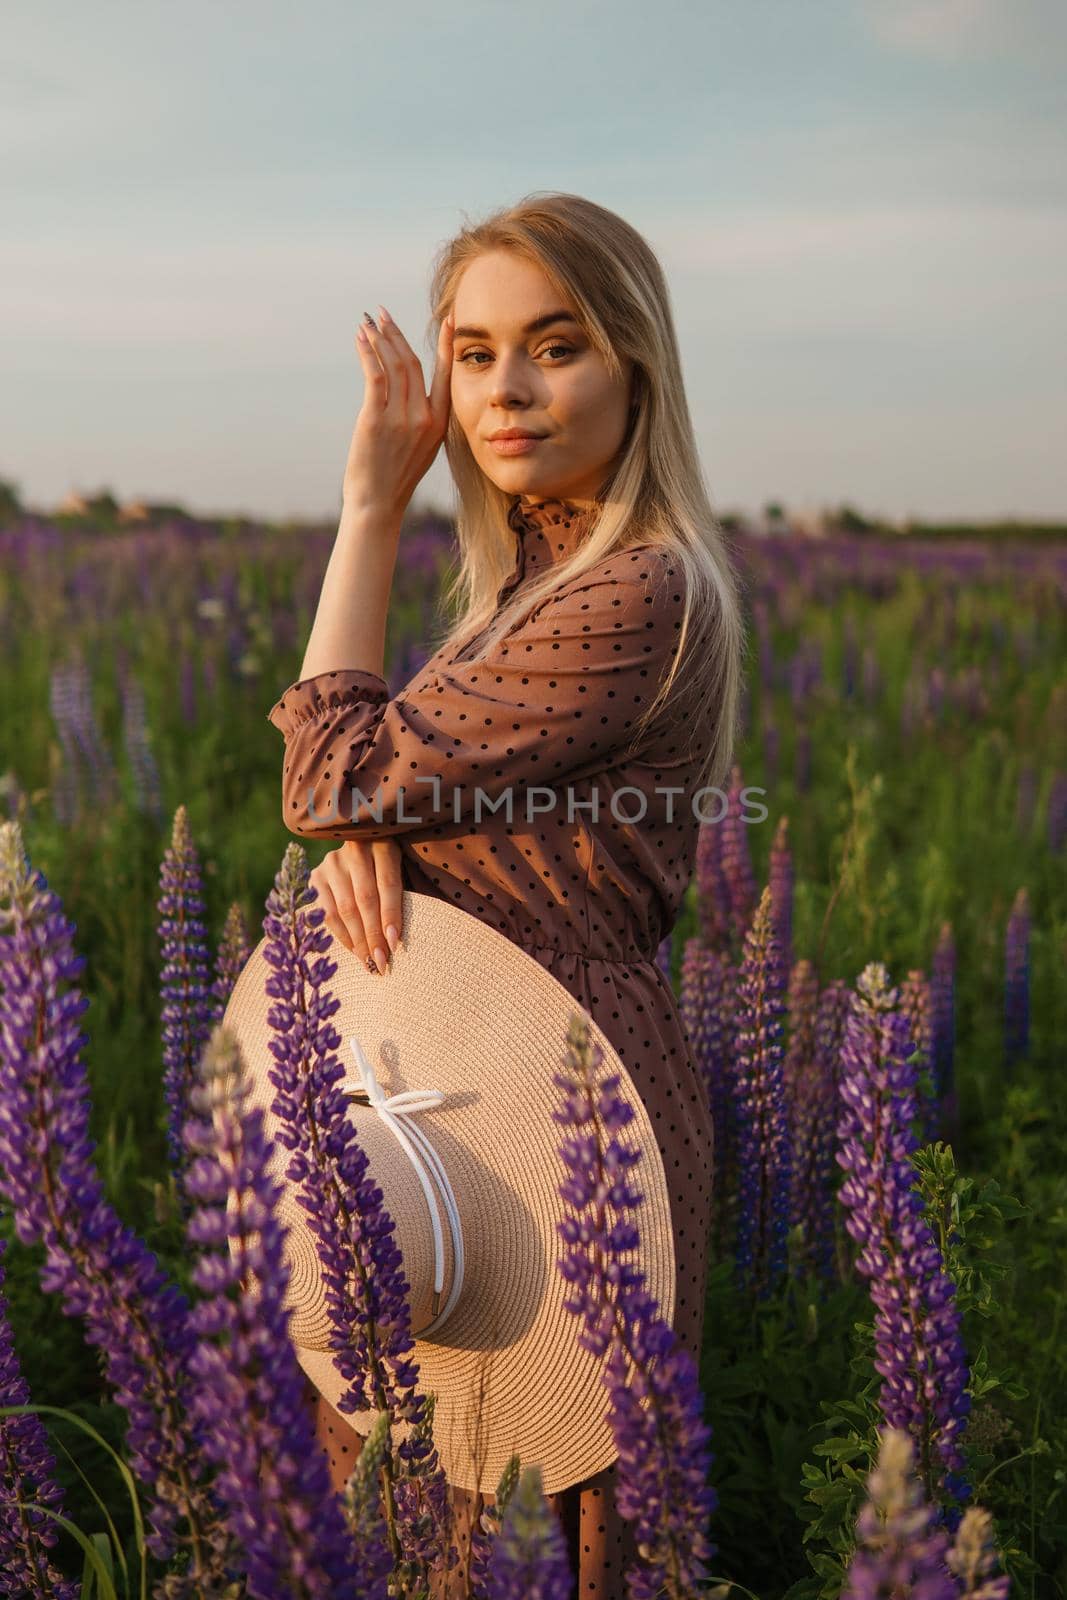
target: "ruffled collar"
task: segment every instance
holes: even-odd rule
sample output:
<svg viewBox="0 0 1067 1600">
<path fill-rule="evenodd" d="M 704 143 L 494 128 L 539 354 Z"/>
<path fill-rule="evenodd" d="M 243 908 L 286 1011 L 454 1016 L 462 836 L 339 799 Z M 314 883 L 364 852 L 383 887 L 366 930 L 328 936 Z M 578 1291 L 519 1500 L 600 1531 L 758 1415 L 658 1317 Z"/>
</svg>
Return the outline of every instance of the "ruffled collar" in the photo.
<svg viewBox="0 0 1067 1600">
<path fill-rule="evenodd" d="M 578 506 L 559 498 L 527 499 L 517 495 L 509 509 L 507 522 L 517 536 L 516 567 L 511 582 L 568 558 L 585 537 L 594 518 L 593 507 Z"/>
</svg>

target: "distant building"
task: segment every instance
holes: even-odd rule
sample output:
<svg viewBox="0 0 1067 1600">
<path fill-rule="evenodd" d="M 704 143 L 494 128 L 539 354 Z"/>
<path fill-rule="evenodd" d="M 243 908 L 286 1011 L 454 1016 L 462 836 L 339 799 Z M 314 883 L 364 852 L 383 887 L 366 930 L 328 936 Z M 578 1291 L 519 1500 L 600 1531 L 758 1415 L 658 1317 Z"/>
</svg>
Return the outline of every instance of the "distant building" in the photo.
<svg viewBox="0 0 1067 1600">
<path fill-rule="evenodd" d="M 76 491 L 71 491 L 56 508 L 56 513 L 63 515 L 88 515 L 91 509 L 89 500 L 83 495 Z"/>
<path fill-rule="evenodd" d="M 119 508 L 117 519 L 120 524 L 140 523 L 150 520 L 152 516 L 151 507 L 145 502 L 141 500 L 134 500 Z"/>
</svg>

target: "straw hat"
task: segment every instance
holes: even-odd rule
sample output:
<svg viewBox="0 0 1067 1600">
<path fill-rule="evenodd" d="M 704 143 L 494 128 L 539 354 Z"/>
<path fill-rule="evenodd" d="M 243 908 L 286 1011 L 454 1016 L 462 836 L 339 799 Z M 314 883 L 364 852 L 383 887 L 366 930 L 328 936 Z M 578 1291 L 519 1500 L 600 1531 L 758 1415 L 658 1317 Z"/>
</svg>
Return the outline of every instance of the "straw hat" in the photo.
<svg viewBox="0 0 1067 1600">
<path fill-rule="evenodd" d="M 329 1020 L 340 1036 L 354 1127 L 394 1227 L 408 1285 L 418 1392 L 435 1391 L 434 1439 L 449 1484 L 493 1494 L 512 1451 L 541 1468 L 544 1491 L 552 1494 L 598 1472 L 618 1457 L 608 1423 L 602 1360 L 579 1346 L 582 1318 L 563 1306 L 572 1290 L 557 1267 L 566 1247 L 556 1227 L 570 1209 L 557 1193 L 567 1173 L 559 1150 L 567 1131 L 550 1114 L 564 1103 L 551 1075 L 565 1067 L 568 1027 L 580 1012 L 603 1053 L 594 1081 L 619 1073 L 619 1092 L 635 1113 L 618 1137 L 643 1153 L 631 1177 L 644 1198 L 635 1216 L 641 1242 L 620 1259 L 640 1269 L 665 1321 L 674 1321 L 676 1262 L 666 1175 L 647 1109 L 615 1049 L 572 994 L 530 954 L 474 916 L 431 895 L 403 892 L 403 942 L 384 976 L 373 975 L 336 939 L 322 956 L 338 963 L 328 987 L 341 1006 Z M 287 1226 L 289 1334 L 304 1373 L 333 1406 L 350 1385 L 335 1368 L 317 1244 L 285 1173 L 291 1154 L 277 1138 L 270 1176 L 286 1185 L 276 1213 Z M 268 1136 L 276 1137 L 269 1009 L 264 938 L 240 972 L 223 1021 L 237 1035 L 247 1075 L 246 1109 L 262 1106 Z M 337 1415 L 365 1436 L 377 1412 L 367 1410 Z M 412 1424 L 396 1423 L 394 1440 L 406 1439 Z"/>
</svg>

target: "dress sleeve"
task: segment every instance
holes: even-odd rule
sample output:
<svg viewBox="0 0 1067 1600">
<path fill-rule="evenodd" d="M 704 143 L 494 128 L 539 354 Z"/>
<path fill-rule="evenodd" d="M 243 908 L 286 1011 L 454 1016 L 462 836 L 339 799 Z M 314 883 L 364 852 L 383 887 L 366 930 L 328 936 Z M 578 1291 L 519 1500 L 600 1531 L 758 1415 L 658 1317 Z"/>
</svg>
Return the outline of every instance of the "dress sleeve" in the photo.
<svg viewBox="0 0 1067 1600">
<path fill-rule="evenodd" d="M 489 814 L 519 824 L 535 820 L 539 809 L 526 813 L 526 791 L 541 787 L 530 807 L 567 806 L 566 784 L 611 767 L 629 745 L 641 708 L 654 694 L 675 653 L 684 608 L 680 582 L 671 568 L 654 573 L 657 562 L 628 555 L 611 559 L 616 573 L 622 560 L 630 569 L 624 577 L 594 578 L 590 573 L 539 605 L 532 615 L 481 659 L 429 667 L 392 699 L 384 678 L 360 669 L 326 672 L 292 684 L 267 715 L 286 738 L 282 793 L 284 824 L 304 837 L 372 840 L 472 823 Z"/>
</svg>

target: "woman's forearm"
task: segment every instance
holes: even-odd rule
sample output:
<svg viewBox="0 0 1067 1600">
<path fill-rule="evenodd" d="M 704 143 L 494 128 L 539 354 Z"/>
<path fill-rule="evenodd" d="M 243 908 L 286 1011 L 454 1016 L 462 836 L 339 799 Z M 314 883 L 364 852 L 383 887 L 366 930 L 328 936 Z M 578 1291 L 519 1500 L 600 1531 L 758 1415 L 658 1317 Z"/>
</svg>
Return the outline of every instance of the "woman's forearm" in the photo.
<svg viewBox="0 0 1067 1600">
<path fill-rule="evenodd" d="M 328 563 L 300 675 L 302 680 L 330 670 L 357 669 L 383 675 L 387 616 L 400 533 L 400 517 L 386 511 L 345 501 L 333 550 Z"/>
</svg>

